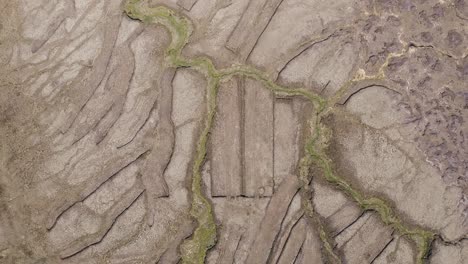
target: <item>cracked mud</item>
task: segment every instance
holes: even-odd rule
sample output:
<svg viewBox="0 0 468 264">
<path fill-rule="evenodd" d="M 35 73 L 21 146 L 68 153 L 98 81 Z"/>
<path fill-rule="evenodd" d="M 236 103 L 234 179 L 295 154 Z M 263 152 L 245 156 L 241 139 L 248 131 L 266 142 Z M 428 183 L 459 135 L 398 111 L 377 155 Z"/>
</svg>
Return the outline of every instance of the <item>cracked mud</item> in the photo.
<svg viewBox="0 0 468 264">
<path fill-rule="evenodd" d="M 468 96 L 468 3 L 462 0 L 444 1 L 363 1 L 241 0 L 64 1 L 0 1 L 0 64 L 0 148 L 0 263 L 342 263 L 401 263 L 464 264 L 468 258 Z"/>
</svg>

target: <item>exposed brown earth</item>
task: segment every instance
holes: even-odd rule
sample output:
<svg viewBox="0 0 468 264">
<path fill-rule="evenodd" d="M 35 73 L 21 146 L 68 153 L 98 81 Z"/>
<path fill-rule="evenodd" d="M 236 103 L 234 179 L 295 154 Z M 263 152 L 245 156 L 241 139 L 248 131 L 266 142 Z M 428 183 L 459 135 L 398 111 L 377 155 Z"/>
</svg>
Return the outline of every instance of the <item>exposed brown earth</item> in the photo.
<svg viewBox="0 0 468 264">
<path fill-rule="evenodd" d="M 125 0 L 0 1 L 0 263 L 273 263 L 290 264 L 361 263 L 385 264 L 398 263 L 465 264 L 468 256 L 468 2 L 461 0 L 368 0 L 364 1 L 286 0 L 144 0 L 142 10 L 160 6 L 173 11 L 166 21 L 186 18 L 191 27 L 188 42 L 180 47 L 180 58 L 196 61 L 200 56 L 208 58 L 218 73 L 246 64 L 257 71 L 220 78 L 201 67 L 174 63 L 168 50 L 182 36 L 156 16 L 144 20 L 131 13 Z M 215 219 L 214 243 L 196 240 L 211 237 L 194 235 L 200 228 L 200 219 L 194 216 L 194 199 L 206 199 L 209 213 L 200 216 Z M 301 87 L 327 103 L 322 111 L 306 97 L 274 92 L 273 83 L 292 91 Z M 386 206 L 366 207 L 354 193 L 366 198 L 379 198 Z M 306 148 L 315 131 L 319 131 L 316 159 Z M 418 234 L 432 235 L 423 251 Z M 194 189 L 194 174 L 201 174 L 201 190 Z M 331 172 L 349 185 L 335 183 L 326 174 Z M 203 259 L 186 260 L 190 253 Z M 214 101 L 213 123 L 208 121 Z M 217 93 L 211 94 L 214 79 Z M 403 228 L 417 234 L 402 233 Z"/>
</svg>

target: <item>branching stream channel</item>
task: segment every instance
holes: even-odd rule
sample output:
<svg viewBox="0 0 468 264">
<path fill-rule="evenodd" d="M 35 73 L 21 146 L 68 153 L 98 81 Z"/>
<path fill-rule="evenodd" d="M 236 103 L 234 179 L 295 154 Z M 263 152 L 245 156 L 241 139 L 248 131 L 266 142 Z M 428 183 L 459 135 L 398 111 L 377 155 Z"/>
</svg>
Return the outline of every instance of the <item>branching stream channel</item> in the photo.
<svg viewBox="0 0 468 264">
<path fill-rule="evenodd" d="M 318 166 L 322 171 L 326 180 L 348 195 L 364 210 L 372 210 L 376 212 L 384 223 L 393 227 L 402 236 L 406 236 L 415 243 L 418 252 L 417 259 L 418 264 L 424 263 L 429 252 L 435 234 L 420 228 L 408 225 L 401 220 L 386 201 L 377 197 L 369 197 L 353 188 L 348 182 L 333 171 L 331 159 L 327 157 L 324 149 L 330 137 L 329 129 L 321 121 L 328 112 L 332 111 L 337 98 L 332 98 L 327 100 L 303 88 L 291 88 L 278 85 L 267 77 L 265 73 L 246 65 L 237 65 L 224 69 L 217 69 L 208 57 L 199 57 L 192 59 L 182 57 L 181 53 L 188 41 L 192 31 L 192 26 L 189 20 L 166 7 L 148 7 L 141 4 L 141 0 L 129 0 L 125 6 L 125 12 L 131 18 L 146 23 L 160 24 L 166 27 L 171 35 L 171 42 L 165 54 L 165 62 L 167 67 L 188 67 L 203 73 L 207 79 L 207 111 L 203 128 L 197 143 L 196 152 L 192 169 L 191 188 L 192 194 L 191 209 L 190 213 L 197 222 L 197 226 L 192 236 L 183 242 L 180 249 L 183 263 L 204 263 L 207 251 L 216 244 L 216 227 L 213 210 L 209 201 L 202 189 L 202 182 L 201 171 L 207 152 L 207 142 L 216 111 L 216 100 L 220 82 L 225 81 L 235 76 L 250 78 L 260 82 L 277 96 L 302 97 L 314 105 L 314 112 L 309 121 L 311 135 L 305 145 L 305 156 L 301 159 L 298 176 L 301 183 L 301 196 L 308 193 L 310 179 L 309 172 L 312 165 Z M 329 256 L 336 263 L 342 263 L 334 253 L 325 233 L 319 224 L 320 237 Z M 303 202 L 303 209 L 308 217 L 313 217 L 313 208 L 309 198 Z"/>
</svg>

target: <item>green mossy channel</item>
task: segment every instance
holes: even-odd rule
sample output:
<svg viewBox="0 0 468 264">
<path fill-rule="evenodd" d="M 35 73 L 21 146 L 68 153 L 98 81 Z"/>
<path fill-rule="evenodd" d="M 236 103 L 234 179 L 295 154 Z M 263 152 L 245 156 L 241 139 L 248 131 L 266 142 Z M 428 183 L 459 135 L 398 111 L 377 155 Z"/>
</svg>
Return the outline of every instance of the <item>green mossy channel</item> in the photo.
<svg viewBox="0 0 468 264">
<path fill-rule="evenodd" d="M 207 94 L 207 111 L 204 125 L 197 143 L 192 169 L 191 187 L 192 193 L 191 214 L 197 222 L 197 226 L 192 237 L 184 241 L 181 246 L 182 262 L 198 264 L 204 263 L 207 251 L 216 244 L 216 227 L 213 210 L 210 202 L 203 192 L 201 171 L 207 152 L 207 142 L 216 111 L 216 100 L 220 82 L 236 76 L 251 78 L 260 82 L 277 96 L 297 96 L 302 97 L 311 102 L 314 106 L 315 111 L 309 122 L 312 136 L 305 146 L 306 155 L 302 160 L 298 175 L 301 181 L 303 188 L 307 188 L 308 175 L 312 164 L 320 167 L 326 180 L 343 191 L 355 200 L 363 210 L 372 210 L 378 213 L 384 223 L 396 229 L 402 236 L 406 236 L 415 242 L 418 249 L 417 264 L 424 263 L 435 235 L 434 233 L 407 225 L 398 217 L 386 201 L 377 197 L 368 197 L 355 189 L 344 179 L 335 174 L 332 168 L 332 161 L 324 152 L 331 133 L 329 129 L 322 124 L 321 120 L 333 107 L 330 102 L 304 88 L 291 88 L 278 85 L 268 78 L 265 73 L 246 65 L 236 65 L 226 69 L 217 70 L 210 59 L 205 57 L 199 57 L 191 59 L 181 56 L 182 50 L 188 42 L 192 29 L 191 22 L 186 18 L 163 6 L 149 7 L 141 5 L 141 0 L 129 0 L 125 6 L 125 12 L 131 18 L 145 23 L 160 24 L 166 27 L 171 35 L 171 42 L 166 52 L 165 61 L 168 67 L 190 67 L 204 74 L 208 81 Z"/>
</svg>

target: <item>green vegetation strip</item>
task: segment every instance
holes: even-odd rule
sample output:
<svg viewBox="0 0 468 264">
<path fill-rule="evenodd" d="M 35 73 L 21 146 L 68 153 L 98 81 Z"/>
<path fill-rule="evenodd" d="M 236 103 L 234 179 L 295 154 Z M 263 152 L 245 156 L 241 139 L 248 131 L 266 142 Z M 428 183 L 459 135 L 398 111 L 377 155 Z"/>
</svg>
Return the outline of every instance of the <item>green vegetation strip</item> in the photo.
<svg viewBox="0 0 468 264">
<path fill-rule="evenodd" d="M 202 190 L 202 180 L 201 171 L 207 151 L 207 141 L 213 122 L 216 110 L 216 100 L 220 82 L 235 76 L 247 77 L 261 82 L 264 86 L 278 96 L 300 96 L 311 102 L 314 106 L 315 112 L 310 121 L 312 137 L 305 145 L 306 155 L 299 169 L 299 175 L 303 188 L 307 188 L 310 166 L 315 163 L 323 170 L 324 176 L 328 182 L 334 184 L 351 197 L 365 210 L 373 210 L 377 212 L 385 224 L 390 225 L 397 230 L 400 234 L 408 237 L 416 243 L 418 249 L 417 264 L 423 263 L 428 253 L 435 234 L 419 228 L 412 228 L 404 224 L 385 201 L 376 197 L 367 197 L 356 190 L 347 182 L 333 172 L 331 160 L 327 156 L 324 151 L 331 133 L 321 122 L 322 117 L 332 108 L 325 99 L 303 88 L 289 88 L 278 85 L 268 78 L 263 72 L 246 65 L 236 65 L 226 69 L 218 70 L 210 59 L 205 57 L 199 57 L 192 59 L 182 57 L 181 52 L 187 43 L 192 30 L 192 25 L 188 19 L 163 6 L 152 7 L 142 6 L 140 0 L 129 0 L 125 6 L 125 12 L 131 18 L 145 23 L 160 24 L 166 27 L 171 35 L 171 42 L 166 52 L 165 61 L 168 67 L 188 67 L 196 69 L 205 75 L 208 81 L 207 104 L 207 114 L 204 126 L 197 144 L 196 154 L 192 169 L 192 193 L 191 214 L 196 220 L 198 225 L 192 237 L 184 241 L 181 247 L 182 262 L 199 264 L 204 263 L 207 251 L 216 244 L 216 226 L 212 206 Z M 326 248 L 329 254 L 334 254 L 329 243 L 325 243 Z M 327 240 L 322 227 L 320 231 L 322 240 Z M 310 206 L 310 202 L 305 205 Z"/>
<path fill-rule="evenodd" d="M 332 240 L 330 236 L 318 215 L 314 213 L 314 207 L 312 201 L 312 191 L 310 186 L 311 176 L 310 170 L 313 163 L 312 157 L 309 155 L 305 155 L 299 162 L 299 167 L 298 178 L 300 182 L 300 186 L 301 206 L 305 214 L 319 231 L 319 237 L 323 245 L 323 248 L 325 252 L 326 263 L 335 264 L 342 264 L 341 260 L 338 255 L 334 252 Z"/>
</svg>

